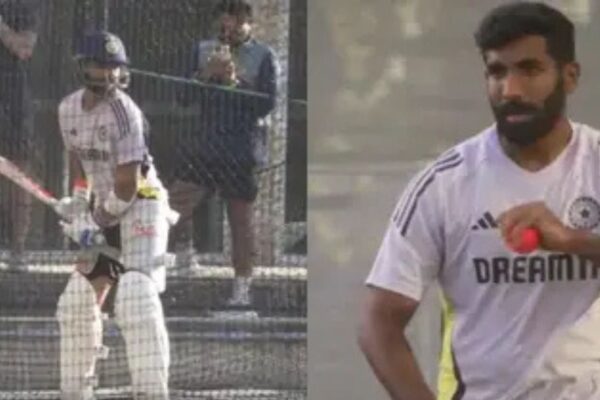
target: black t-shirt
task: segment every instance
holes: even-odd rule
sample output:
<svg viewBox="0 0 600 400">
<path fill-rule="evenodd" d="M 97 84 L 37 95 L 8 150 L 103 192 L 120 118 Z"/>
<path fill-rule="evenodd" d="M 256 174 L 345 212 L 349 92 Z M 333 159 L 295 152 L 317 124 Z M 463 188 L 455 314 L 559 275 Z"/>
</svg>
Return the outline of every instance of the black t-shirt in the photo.
<svg viewBox="0 0 600 400">
<path fill-rule="evenodd" d="M 0 14 L 5 24 L 16 32 L 29 31 L 37 32 L 38 26 L 38 22 L 37 7 L 35 2 L 30 0 L 0 0 Z M 0 42 L 0 69 L 17 69 L 22 64 L 14 54 L 8 50 L 4 44 Z"/>
</svg>

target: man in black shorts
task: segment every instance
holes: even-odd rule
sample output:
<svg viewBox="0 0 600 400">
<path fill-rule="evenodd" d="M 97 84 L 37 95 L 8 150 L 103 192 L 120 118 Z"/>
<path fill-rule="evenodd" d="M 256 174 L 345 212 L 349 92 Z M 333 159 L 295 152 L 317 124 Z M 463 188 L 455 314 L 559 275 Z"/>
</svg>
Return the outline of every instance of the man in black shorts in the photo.
<svg viewBox="0 0 600 400">
<path fill-rule="evenodd" d="M 185 106 L 193 103 L 198 106 L 199 117 L 197 129 L 192 138 L 183 141 L 177 154 L 179 162 L 175 172 L 176 179 L 169 189 L 172 207 L 182 215 L 179 225 L 180 234 L 187 229 L 190 241 L 191 219 L 194 210 L 206 193 L 217 193 L 226 200 L 232 239 L 232 262 L 235 272 L 233 292 L 228 305 L 245 307 L 250 304 L 249 290 L 252 273 L 253 237 L 252 208 L 258 192 L 253 170 L 261 161 L 260 151 L 266 149 L 266 126 L 265 119 L 274 108 L 276 88 L 276 61 L 272 49 L 252 37 L 252 8 L 247 0 L 223 0 L 215 7 L 214 18 L 218 21 L 219 35 L 213 39 L 200 41 L 194 46 L 192 61 L 188 77 L 219 86 L 223 88 L 199 88 L 188 85 L 179 100 Z M 261 92 L 263 96 L 244 94 L 230 89 L 243 89 Z"/>
<path fill-rule="evenodd" d="M 33 113 L 29 82 L 29 64 L 37 39 L 37 32 L 38 19 L 36 2 L 22 0 L 0 1 L 0 155 L 10 159 L 29 173 L 32 148 L 33 122 Z M 9 216 L 11 231 L 3 234 L 7 236 L 11 251 L 11 263 L 16 264 L 21 263 L 30 222 L 31 198 L 22 191 L 4 180 L 1 191 L 0 203 L 5 215 Z"/>
</svg>

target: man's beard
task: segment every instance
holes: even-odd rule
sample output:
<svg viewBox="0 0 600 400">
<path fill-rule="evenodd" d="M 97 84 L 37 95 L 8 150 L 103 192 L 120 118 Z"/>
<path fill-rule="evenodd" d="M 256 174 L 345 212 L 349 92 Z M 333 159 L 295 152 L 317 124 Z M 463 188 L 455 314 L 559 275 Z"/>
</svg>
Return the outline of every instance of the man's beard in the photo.
<svg viewBox="0 0 600 400">
<path fill-rule="evenodd" d="M 491 106 L 497 122 L 497 128 L 499 135 L 503 137 L 511 143 L 523 147 L 530 145 L 549 134 L 552 130 L 565 109 L 566 97 L 563 85 L 563 79 L 559 78 L 553 91 L 545 100 L 541 107 L 530 104 L 517 102 L 509 102 L 499 105 Z M 530 118 L 521 121 L 509 122 L 507 118 L 512 115 L 526 115 Z"/>
<path fill-rule="evenodd" d="M 228 32 L 223 29 L 220 30 L 219 34 L 219 38 L 220 42 L 227 44 L 233 47 L 237 47 L 246 41 L 250 36 L 250 32 L 241 27 Z"/>
<path fill-rule="evenodd" d="M 86 89 L 95 94 L 96 96 L 101 97 L 106 97 L 110 96 L 115 92 L 115 88 L 113 87 L 105 86 L 90 84 L 85 84 Z"/>
</svg>

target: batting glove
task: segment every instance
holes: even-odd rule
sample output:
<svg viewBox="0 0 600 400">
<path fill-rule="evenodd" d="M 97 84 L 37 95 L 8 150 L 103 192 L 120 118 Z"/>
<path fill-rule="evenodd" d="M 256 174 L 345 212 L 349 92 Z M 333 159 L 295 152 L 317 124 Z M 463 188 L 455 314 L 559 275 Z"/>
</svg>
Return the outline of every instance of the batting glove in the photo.
<svg viewBox="0 0 600 400">
<path fill-rule="evenodd" d="M 106 241 L 101 229 L 94 221 L 90 213 L 77 215 L 71 222 L 61 221 L 62 230 L 64 234 L 83 248 L 88 248 L 94 246 L 104 245 Z"/>
</svg>

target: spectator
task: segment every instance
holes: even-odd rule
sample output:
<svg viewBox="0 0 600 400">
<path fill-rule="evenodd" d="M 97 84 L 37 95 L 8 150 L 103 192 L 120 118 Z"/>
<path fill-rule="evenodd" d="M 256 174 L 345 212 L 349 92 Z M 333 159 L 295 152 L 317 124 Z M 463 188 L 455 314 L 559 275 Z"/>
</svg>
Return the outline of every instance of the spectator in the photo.
<svg viewBox="0 0 600 400">
<path fill-rule="evenodd" d="M 178 227 L 179 237 L 187 232 L 187 241 L 191 243 L 191 219 L 195 208 L 206 194 L 215 192 L 225 199 L 232 238 L 232 263 L 235 270 L 235 277 L 232 295 L 228 302 L 228 306 L 245 308 L 250 305 L 250 286 L 252 274 L 253 239 L 253 205 L 258 191 L 254 173 L 255 167 L 264 160 L 266 137 L 265 117 L 274 109 L 276 88 L 276 61 L 272 49 L 252 37 L 252 8 L 249 2 L 244 0 L 223 0 L 215 7 L 214 18 L 218 21 L 219 32 L 218 37 L 198 42 L 194 47 L 192 60 L 187 77 L 223 87 L 219 88 L 209 87 L 199 88 L 189 85 L 179 98 L 182 105 L 198 104 L 199 119 L 196 132 L 191 140 L 185 141 L 178 155 L 179 162 L 175 170 L 175 181 L 169 188 L 173 208 L 181 214 L 181 221 Z M 260 96 L 235 91 L 230 88 L 251 90 L 265 94 Z"/>
<path fill-rule="evenodd" d="M 7 0 L 0 3 L 0 155 L 7 157 L 26 171 L 32 170 L 30 164 L 33 134 L 33 113 L 29 82 L 29 64 L 37 39 L 38 16 L 36 3 L 19 0 Z M 11 185 L 0 190 L 3 194 L 0 200 L 6 214 L 10 216 L 10 234 L 11 264 L 15 266 L 22 263 L 26 239 L 30 223 L 31 198 L 15 186 Z"/>
</svg>

